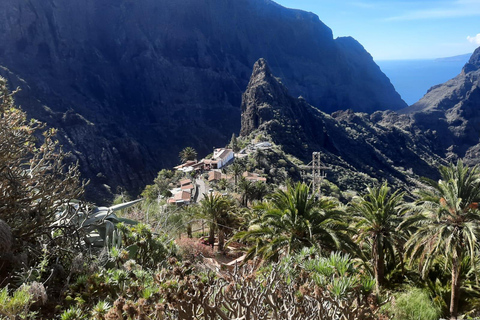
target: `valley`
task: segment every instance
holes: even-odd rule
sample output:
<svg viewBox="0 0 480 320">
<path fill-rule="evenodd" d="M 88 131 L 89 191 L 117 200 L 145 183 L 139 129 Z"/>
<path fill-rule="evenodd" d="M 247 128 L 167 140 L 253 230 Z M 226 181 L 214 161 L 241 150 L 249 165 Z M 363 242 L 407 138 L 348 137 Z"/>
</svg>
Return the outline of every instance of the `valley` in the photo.
<svg viewBox="0 0 480 320">
<path fill-rule="evenodd" d="M 480 191 L 480 46 L 472 54 L 436 60 L 377 61 L 360 42 L 350 36 L 339 36 L 314 13 L 285 7 L 270 0 L 88 0 L 77 2 L 50 0 L 5 0 L 0 2 L 0 319 L 123 320 L 265 320 L 296 319 L 403 320 L 475 319 L 479 318 Z M 382 18 L 384 24 L 417 23 L 417 15 Z M 355 15 L 377 7 L 376 3 L 351 3 Z M 334 10 L 334 18 L 344 22 L 349 12 Z M 480 34 L 465 41 L 480 43 Z M 362 31 L 366 23 L 351 31 Z M 375 17 L 368 25 L 381 21 Z"/>
</svg>

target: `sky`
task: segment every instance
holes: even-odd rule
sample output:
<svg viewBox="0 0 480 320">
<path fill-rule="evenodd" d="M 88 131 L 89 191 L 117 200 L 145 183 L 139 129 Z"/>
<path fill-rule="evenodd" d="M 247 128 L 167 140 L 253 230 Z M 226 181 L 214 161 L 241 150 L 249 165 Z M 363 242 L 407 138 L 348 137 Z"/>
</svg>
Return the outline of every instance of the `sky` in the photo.
<svg viewBox="0 0 480 320">
<path fill-rule="evenodd" d="M 480 44 L 480 0 L 425 0 L 421 1 L 415 0 L 273 0 L 286 7 L 305 10 L 317 14 L 322 22 L 332 29 L 334 37 L 345 36 L 352 36 L 362 44 L 375 60 L 427 59 L 449 57 L 473 52 Z"/>
</svg>

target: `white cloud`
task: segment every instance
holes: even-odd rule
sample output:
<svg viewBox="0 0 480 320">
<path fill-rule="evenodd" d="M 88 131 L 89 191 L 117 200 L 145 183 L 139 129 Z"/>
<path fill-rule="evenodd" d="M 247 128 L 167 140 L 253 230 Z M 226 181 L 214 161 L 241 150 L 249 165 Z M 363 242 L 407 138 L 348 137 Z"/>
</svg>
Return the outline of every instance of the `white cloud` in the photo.
<svg viewBox="0 0 480 320">
<path fill-rule="evenodd" d="M 472 43 L 478 45 L 480 45 L 480 33 L 475 36 L 471 37 L 472 36 L 467 36 L 467 40 Z"/>
</svg>

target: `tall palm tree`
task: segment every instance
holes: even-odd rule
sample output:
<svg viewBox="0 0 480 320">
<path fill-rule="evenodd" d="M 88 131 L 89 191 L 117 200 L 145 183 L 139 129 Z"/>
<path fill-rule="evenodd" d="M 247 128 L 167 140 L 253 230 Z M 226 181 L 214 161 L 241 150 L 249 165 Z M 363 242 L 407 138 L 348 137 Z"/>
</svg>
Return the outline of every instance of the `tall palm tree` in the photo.
<svg viewBox="0 0 480 320">
<path fill-rule="evenodd" d="M 209 243 L 212 247 L 214 246 L 215 236 L 215 230 L 218 229 L 218 222 L 221 220 L 225 220 L 225 217 L 228 213 L 229 203 L 226 198 L 218 194 L 210 193 L 208 194 L 204 194 L 204 198 L 200 202 L 200 211 L 204 217 L 210 220 Z M 223 244 L 220 243 L 220 236 L 219 238 L 219 250 L 223 249 Z"/>
<path fill-rule="evenodd" d="M 377 295 L 380 291 L 380 286 L 384 284 L 386 257 L 395 262 L 395 253 L 402 236 L 397 229 L 401 221 L 406 209 L 403 203 L 404 192 L 396 191 L 392 194 L 386 182 L 381 187 L 369 188 L 364 196 L 352 199 L 351 208 L 355 222 L 354 228 L 358 233 L 357 241 L 360 243 L 366 244 L 369 249 L 368 255 L 372 261 L 376 285 Z"/>
<path fill-rule="evenodd" d="M 417 258 L 423 277 L 428 271 L 437 258 L 441 257 L 445 260 L 451 271 L 451 288 L 450 311 L 451 319 L 457 319 L 458 304 L 462 282 L 462 260 L 468 256 L 471 264 L 475 264 L 475 257 L 480 235 L 480 213 L 477 205 L 480 200 L 480 178 L 478 166 L 470 168 L 460 161 L 455 165 L 451 164 L 440 168 L 441 178 L 438 182 L 427 181 L 431 188 L 418 192 L 420 198 L 416 203 L 417 212 L 405 221 L 406 225 L 416 227 L 416 231 L 406 243 L 407 253 L 411 255 L 412 260 Z"/>
<path fill-rule="evenodd" d="M 238 185 L 238 190 L 241 195 L 241 202 L 242 206 L 247 207 L 248 207 L 248 203 L 251 199 L 254 192 L 254 183 L 249 180 L 248 180 L 243 177 L 241 177 L 241 178 Z"/>
<path fill-rule="evenodd" d="M 232 174 L 234 178 L 235 191 L 236 189 L 237 191 L 238 182 L 238 178 L 241 177 L 241 176 L 245 169 L 244 168 L 238 161 L 236 161 L 228 167 L 228 169 Z"/>
<path fill-rule="evenodd" d="M 195 160 L 197 157 L 197 153 L 195 149 L 191 147 L 186 147 L 179 153 L 179 157 L 182 162 L 183 163 L 184 163 L 190 160 Z"/>
<path fill-rule="evenodd" d="M 323 198 L 318 201 L 309 196 L 309 187 L 304 184 L 298 183 L 293 186 L 289 185 L 286 191 L 279 190 L 273 194 L 270 202 L 263 203 L 254 209 L 260 211 L 259 218 L 252 222 L 248 230 L 236 234 L 234 238 L 253 243 L 247 252 L 246 260 L 259 256 L 267 260 L 277 260 L 281 255 L 299 252 L 302 248 L 315 246 L 328 250 L 337 249 L 349 243 L 349 238 L 346 233 L 347 226 L 342 220 L 344 216 L 343 212 L 339 210 L 336 203 L 330 199 Z"/>
</svg>

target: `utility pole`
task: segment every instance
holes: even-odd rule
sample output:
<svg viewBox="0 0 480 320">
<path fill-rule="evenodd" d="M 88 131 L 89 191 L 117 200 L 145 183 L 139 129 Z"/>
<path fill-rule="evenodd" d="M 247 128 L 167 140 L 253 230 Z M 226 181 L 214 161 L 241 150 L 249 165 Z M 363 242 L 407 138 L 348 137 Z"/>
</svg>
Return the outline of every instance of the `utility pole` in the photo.
<svg viewBox="0 0 480 320">
<path fill-rule="evenodd" d="M 320 195 L 321 191 L 320 190 L 323 177 L 321 170 L 320 152 L 313 152 L 312 155 L 312 168 L 313 195 Z"/>
<path fill-rule="evenodd" d="M 321 187 L 323 180 L 326 176 L 322 170 L 327 169 L 332 169 L 329 167 L 322 166 L 321 159 L 321 152 L 312 152 L 312 162 L 304 166 L 301 166 L 302 172 L 302 177 L 304 181 L 308 176 L 305 170 L 312 170 L 312 196 L 321 196 Z"/>
</svg>

